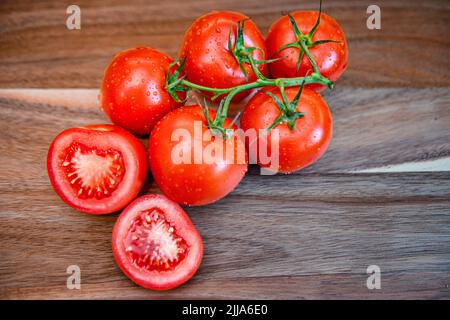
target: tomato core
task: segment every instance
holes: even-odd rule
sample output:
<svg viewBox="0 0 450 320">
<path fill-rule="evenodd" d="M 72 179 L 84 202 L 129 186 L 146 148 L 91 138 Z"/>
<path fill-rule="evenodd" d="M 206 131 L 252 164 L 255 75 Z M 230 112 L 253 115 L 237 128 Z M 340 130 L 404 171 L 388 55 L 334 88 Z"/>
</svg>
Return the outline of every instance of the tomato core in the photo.
<svg viewBox="0 0 450 320">
<path fill-rule="evenodd" d="M 74 142 L 68 147 L 65 153 L 65 157 L 61 163 L 64 168 L 64 172 L 73 189 L 77 192 L 78 197 L 84 199 L 91 198 L 102 199 L 111 196 L 112 192 L 117 189 L 125 174 L 125 168 L 122 155 L 116 150 L 111 149 L 105 150 L 100 150 L 94 147 L 88 147 L 83 144 Z"/>
<path fill-rule="evenodd" d="M 185 240 L 177 234 L 175 226 L 165 219 L 163 212 L 156 208 L 140 212 L 131 222 L 130 226 L 124 240 L 124 247 L 129 259 L 136 267 L 145 269 L 149 271 L 164 271 L 173 270 L 186 256 L 188 252 L 188 246 Z"/>
</svg>

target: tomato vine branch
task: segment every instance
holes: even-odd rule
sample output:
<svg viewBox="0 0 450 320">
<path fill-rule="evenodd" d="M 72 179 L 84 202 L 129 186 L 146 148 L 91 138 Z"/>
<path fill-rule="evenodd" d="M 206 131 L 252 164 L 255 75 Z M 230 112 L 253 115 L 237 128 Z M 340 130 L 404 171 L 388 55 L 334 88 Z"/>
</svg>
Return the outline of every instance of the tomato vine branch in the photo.
<svg viewBox="0 0 450 320">
<path fill-rule="evenodd" d="M 232 100 L 238 93 L 249 90 L 266 87 L 278 87 L 281 93 L 282 103 L 272 95 L 270 95 L 276 102 L 279 106 L 282 114 L 276 122 L 287 121 L 291 128 L 295 128 L 295 119 L 304 115 L 296 111 L 296 106 L 304 85 L 311 84 L 319 84 L 332 89 L 334 82 L 321 75 L 318 67 L 314 59 L 309 50 L 310 47 L 324 43 L 331 42 L 333 40 L 312 41 L 312 38 L 320 22 L 321 10 L 321 5 L 316 23 L 308 34 L 302 34 L 292 16 L 288 15 L 297 40 L 282 47 L 276 52 L 276 54 L 285 49 L 294 47 L 299 49 L 299 56 L 297 64 L 297 72 L 298 72 L 303 55 L 306 55 L 313 71 L 310 75 L 300 77 L 288 78 L 269 78 L 263 75 L 258 68 L 257 64 L 271 63 L 283 58 L 267 60 L 256 60 L 253 56 L 253 51 L 262 49 L 255 47 L 245 47 L 244 42 L 244 34 L 245 20 L 238 22 L 236 26 L 236 34 L 234 46 L 232 42 L 233 26 L 230 26 L 230 31 L 228 43 L 228 49 L 235 58 L 241 69 L 246 79 L 246 83 L 241 85 L 227 88 L 214 88 L 205 86 L 188 81 L 182 73 L 186 57 L 181 58 L 170 65 L 166 74 L 166 83 L 165 90 L 178 102 L 182 102 L 178 96 L 177 92 L 183 91 L 194 90 L 212 93 L 212 100 L 222 97 L 215 119 L 211 121 L 207 118 L 208 126 L 214 131 L 218 131 L 227 136 L 227 129 L 222 127 L 227 116 L 229 106 Z M 301 86 L 297 96 L 291 104 L 287 99 L 285 93 L 285 87 Z M 249 64 L 257 78 L 255 81 L 249 83 L 247 71 L 245 70 L 244 63 Z M 174 66 L 178 66 L 171 75 L 170 71 Z M 205 114 L 206 117 L 208 107 L 205 101 Z M 270 128 L 277 124 L 273 123 Z"/>
</svg>

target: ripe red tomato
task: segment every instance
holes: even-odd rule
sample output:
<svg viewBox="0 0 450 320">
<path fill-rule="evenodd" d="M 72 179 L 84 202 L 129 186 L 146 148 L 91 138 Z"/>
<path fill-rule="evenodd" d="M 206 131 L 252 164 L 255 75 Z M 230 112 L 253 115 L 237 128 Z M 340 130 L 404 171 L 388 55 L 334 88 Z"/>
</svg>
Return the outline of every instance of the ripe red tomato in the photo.
<svg viewBox="0 0 450 320">
<path fill-rule="evenodd" d="M 320 23 L 311 39 L 312 41 L 331 40 L 338 41 L 338 43 L 330 42 L 316 45 L 309 48 L 310 52 L 317 64 L 320 73 L 325 77 L 333 81 L 337 80 L 347 67 L 348 61 L 348 50 L 345 35 L 342 29 L 334 19 L 326 14 L 322 13 Z M 299 48 L 287 48 L 276 53 L 283 46 L 289 43 L 296 42 L 296 37 L 291 23 L 288 16 L 283 16 L 271 25 L 266 40 L 267 49 L 270 58 L 284 58 L 269 64 L 269 68 L 270 72 L 273 77 L 291 77 L 304 76 L 308 73 L 312 73 L 312 68 L 305 54 L 303 55 L 300 66 L 297 73 L 297 64 L 300 52 Z M 291 13 L 299 29 L 304 34 L 308 34 L 315 24 L 318 16 L 318 11 L 300 11 Z M 316 90 L 326 89 L 323 85 L 311 84 L 307 86 Z"/>
<path fill-rule="evenodd" d="M 115 224 L 112 237 L 112 246 L 115 259 L 122 271 L 135 283 L 145 288 L 156 290 L 165 290 L 177 287 L 191 278 L 200 266 L 203 253 L 203 244 L 200 236 L 187 215 L 179 205 L 162 195 L 151 194 L 143 196 L 132 202 L 121 214 Z"/>
<path fill-rule="evenodd" d="M 247 169 L 247 157 L 244 144 L 235 131 L 232 137 L 225 139 L 212 135 L 201 109 L 199 106 L 186 106 L 174 110 L 165 116 L 155 127 L 152 131 L 149 142 L 149 153 L 150 165 L 156 184 L 165 195 L 176 202 L 187 205 L 202 205 L 214 202 L 230 193 L 241 181 Z M 231 126 L 231 121 L 227 118 L 224 123 L 224 127 Z M 211 121 L 215 116 L 215 112 L 209 111 Z M 232 128 L 236 128 L 233 124 Z"/>
<path fill-rule="evenodd" d="M 249 18 L 241 13 L 226 11 L 215 11 L 207 14 L 196 19 L 186 32 L 183 39 L 179 54 L 180 57 L 186 57 L 186 61 L 183 69 L 188 80 L 197 84 L 214 88 L 226 88 L 244 84 L 246 83 L 245 75 L 241 69 L 235 57 L 230 51 L 228 47 L 228 40 L 230 32 L 230 25 L 233 29 L 232 36 L 233 49 L 236 41 L 236 26 L 238 22 Z M 252 57 L 256 60 L 262 60 L 267 58 L 266 46 L 263 38 L 255 23 L 251 20 L 246 20 L 244 30 L 244 43 L 245 47 L 256 47 L 260 49 L 252 51 Z M 257 78 L 249 63 L 242 64 L 248 76 L 248 82 L 254 82 Z M 233 100 L 237 102 L 247 95 L 249 92 L 242 92 L 235 96 Z M 258 69 L 264 75 L 267 69 L 266 64 L 258 64 Z"/>
<path fill-rule="evenodd" d="M 111 121 L 135 134 L 140 135 L 148 134 L 156 123 L 160 119 L 172 109 L 180 105 L 169 94 L 165 89 L 166 70 L 173 61 L 169 56 L 154 49 L 145 47 L 140 47 L 123 51 L 115 56 L 105 71 L 101 91 L 101 105 L 104 112 Z M 184 93 L 180 93 L 179 96 L 181 100 L 185 97 Z M 175 71 L 176 65 L 171 70 L 171 72 Z"/>
<path fill-rule="evenodd" d="M 118 126 L 105 124 L 107 125 L 94 125 L 68 129 L 59 134 L 51 144 L 48 152 L 47 163 L 48 174 L 53 187 L 62 200 L 72 207 L 80 211 L 95 214 L 102 214 L 111 213 L 125 207 L 130 201 L 134 199 L 141 189 L 147 176 L 148 171 L 147 158 L 145 149 L 141 142 L 131 134 Z"/>
<path fill-rule="evenodd" d="M 297 105 L 297 111 L 304 113 L 304 116 L 295 120 L 295 129 L 292 131 L 286 122 L 281 122 L 273 128 L 279 130 L 279 142 L 278 150 L 272 148 L 272 138 L 273 130 L 264 135 L 258 137 L 256 146 L 263 149 L 265 154 L 266 150 L 269 157 L 277 157 L 279 167 L 278 172 L 285 173 L 290 173 L 303 168 L 313 163 L 323 155 L 327 149 L 332 136 L 332 116 L 325 102 L 321 96 L 313 90 L 305 88 Z M 249 101 L 245 108 L 241 117 L 241 127 L 244 131 L 252 129 L 262 133 L 264 129 L 268 128 L 280 115 L 280 111 L 273 98 L 260 91 Z M 286 96 L 290 102 L 293 100 L 298 91 L 298 87 L 286 88 Z M 272 166 L 276 166 L 276 160 L 265 163 L 261 158 L 260 153 L 258 153 L 257 160 L 258 164 L 266 168 Z M 278 88 L 271 88 L 266 91 L 272 92 L 282 102 L 281 95 Z"/>
</svg>

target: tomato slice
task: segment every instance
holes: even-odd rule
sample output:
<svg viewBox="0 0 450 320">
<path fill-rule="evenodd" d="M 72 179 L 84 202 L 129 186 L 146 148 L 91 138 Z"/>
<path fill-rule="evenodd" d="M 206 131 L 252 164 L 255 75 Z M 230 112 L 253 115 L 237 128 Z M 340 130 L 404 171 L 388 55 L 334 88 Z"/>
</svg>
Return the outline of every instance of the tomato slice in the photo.
<svg viewBox="0 0 450 320">
<path fill-rule="evenodd" d="M 93 214 L 102 214 L 111 213 L 123 208 L 136 197 L 144 184 L 148 170 L 147 159 L 145 149 L 141 142 L 130 133 L 115 125 L 93 125 L 84 127 L 68 129 L 59 134 L 52 143 L 49 149 L 47 160 L 47 169 L 52 186 L 61 199 L 74 208 L 80 211 Z"/>
<path fill-rule="evenodd" d="M 178 204 L 162 195 L 153 194 L 142 196 L 134 201 L 121 213 L 114 227 L 112 238 L 112 246 L 115 259 L 122 271 L 135 283 L 145 288 L 156 290 L 165 290 L 175 288 L 190 279 L 195 273 L 199 267 L 203 256 L 203 244 L 200 236 L 187 215 Z"/>
</svg>

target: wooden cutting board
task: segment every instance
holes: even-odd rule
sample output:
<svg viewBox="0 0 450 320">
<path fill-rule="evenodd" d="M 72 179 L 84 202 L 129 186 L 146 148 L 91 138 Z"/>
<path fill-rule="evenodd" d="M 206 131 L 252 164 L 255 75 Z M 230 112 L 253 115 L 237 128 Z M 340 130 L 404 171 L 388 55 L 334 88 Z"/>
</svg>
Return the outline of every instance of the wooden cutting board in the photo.
<svg viewBox="0 0 450 320">
<path fill-rule="evenodd" d="M 373 31 L 365 27 L 367 1 L 325 1 L 325 10 L 341 23 L 348 37 L 350 52 L 349 68 L 334 90 L 323 93 L 334 118 L 334 136 L 328 152 L 314 165 L 293 175 L 261 176 L 254 166 L 236 190 L 225 198 L 211 205 L 186 209 L 204 240 L 205 254 L 200 270 L 190 282 L 170 292 L 154 292 L 140 288 L 127 279 L 115 264 L 111 250 L 111 232 L 118 214 L 93 216 L 76 212 L 61 201 L 50 186 L 45 167 L 47 149 L 53 138 L 65 128 L 107 121 L 98 108 L 97 95 L 103 69 L 115 52 L 140 44 L 150 45 L 175 55 L 183 32 L 194 18 L 213 9 L 232 9 L 249 14 L 264 31 L 284 11 L 317 7 L 315 1 L 225 1 L 149 1 L 106 2 L 96 1 L 78 1 L 82 11 L 82 30 L 68 31 L 65 27 L 65 7 L 56 1 L 38 2 L 1 2 L 0 7 L 0 131 L 0 299 L 137 298 L 141 299 L 220 298 L 284 299 L 323 298 L 450 298 L 450 86 L 449 33 L 450 4 L 439 1 L 378 1 L 382 11 L 382 29 Z M 81 270 L 81 290 L 68 290 L 66 268 L 77 264 Z M 378 265 L 381 271 L 381 289 L 369 290 L 366 285 L 368 265 Z M 142 193 L 159 192 L 150 179 Z"/>
</svg>

